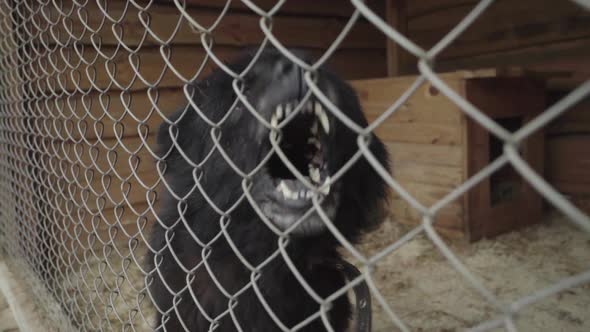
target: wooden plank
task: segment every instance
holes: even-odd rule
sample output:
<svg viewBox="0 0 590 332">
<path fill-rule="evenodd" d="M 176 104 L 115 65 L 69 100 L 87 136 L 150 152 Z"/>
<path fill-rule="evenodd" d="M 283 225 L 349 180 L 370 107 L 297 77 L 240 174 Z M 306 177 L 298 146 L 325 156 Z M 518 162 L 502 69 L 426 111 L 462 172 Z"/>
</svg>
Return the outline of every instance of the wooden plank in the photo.
<svg viewBox="0 0 590 332">
<path fill-rule="evenodd" d="M 590 54 L 590 43 L 588 37 L 569 41 L 557 42 L 517 48 L 512 50 L 490 52 L 475 56 L 441 59 L 437 63 L 437 67 L 440 72 L 458 69 L 468 69 L 494 66 L 501 67 L 518 66 L 528 75 L 537 76 L 547 80 L 548 87 L 555 89 L 565 89 L 570 90 L 576 87 L 587 79 L 587 59 Z"/>
<path fill-rule="evenodd" d="M 570 135 L 586 135 L 590 136 L 590 99 L 586 99 L 568 110 L 567 112 L 561 115 L 555 120 L 548 125 L 547 130 L 551 140 L 560 138 L 555 136 Z"/>
<path fill-rule="evenodd" d="M 163 120 L 158 111 L 165 115 L 169 115 L 182 107 L 186 104 L 186 96 L 181 88 L 175 89 L 160 89 L 150 92 L 146 90 L 136 91 L 123 95 L 119 92 L 110 92 L 104 95 L 95 93 L 82 97 L 76 95 L 58 109 L 66 116 L 57 118 L 54 122 L 59 129 L 53 136 L 58 136 L 65 140 L 70 139 L 76 140 L 84 137 L 90 141 L 94 141 L 98 138 L 105 139 L 117 137 L 138 137 L 139 125 L 149 128 L 149 133 L 156 133 Z M 51 109 L 56 108 L 54 114 L 60 114 L 55 105 L 51 105 Z M 76 120 L 68 119 L 73 114 Z M 145 134 L 145 128 L 142 128 L 142 133 Z"/>
<path fill-rule="evenodd" d="M 590 37 L 590 31 L 587 27 L 590 22 L 590 13 L 581 10 L 574 3 L 548 0 L 525 0 L 516 2 L 508 0 L 500 0 L 493 5 L 449 47 L 440 55 L 440 59 L 452 57 L 480 55 L 489 52 L 519 48 L 541 44 L 570 40 L 583 37 Z M 433 45 L 462 19 L 472 7 L 471 3 L 461 7 L 453 7 L 429 12 L 424 15 L 412 18 L 408 23 L 409 35 L 412 40 L 425 47 L 429 47 Z"/>
<path fill-rule="evenodd" d="M 386 76 L 387 72 L 386 63 L 386 54 L 385 49 L 338 49 L 327 61 L 327 66 L 335 72 L 342 78 L 346 80 L 355 80 Z M 316 60 L 323 54 L 325 50 L 319 50 L 306 49 Z"/>
<path fill-rule="evenodd" d="M 133 175 L 133 171 L 140 173 L 150 170 L 154 167 L 155 161 L 151 153 L 143 144 L 141 139 L 137 137 L 130 137 L 121 142 L 115 138 L 102 140 L 100 143 L 95 143 L 92 147 L 86 144 L 73 143 L 65 142 L 62 147 L 58 147 L 59 153 L 69 160 L 73 161 L 79 172 L 87 172 L 89 179 L 94 173 L 94 177 L 103 173 L 117 174 L 125 179 Z M 151 149 L 155 151 L 156 147 L 155 140 L 155 135 L 148 136 L 148 144 Z M 130 150 L 134 151 L 134 155 L 127 152 L 123 145 Z"/>
<path fill-rule="evenodd" d="M 218 66 L 207 56 L 206 51 L 200 46 L 175 46 L 171 46 L 169 55 L 166 59 L 158 47 L 145 47 L 138 53 L 132 56 L 124 50 L 104 46 L 100 51 L 113 59 L 108 61 L 92 47 L 87 47 L 79 54 L 91 64 L 81 64 L 75 69 L 69 69 L 60 74 L 40 75 L 39 85 L 42 91 L 61 90 L 62 86 L 73 92 L 76 88 L 85 91 L 95 87 L 103 90 L 110 87 L 109 91 L 120 91 L 123 87 L 132 92 L 148 88 L 144 80 L 150 85 L 156 85 L 160 88 L 173 88 L 182 86 L 186 80 L 193 80 L 201 65 L 205 61 L 205 68 L 196 79 L 201 79 Z M 359 51 L 355 50 L 339 50 L 326 63 L 344 78 L 362 78 L 368 75 L 380 75 L 385 73 L 385 52 L 378 50 Z M 239 49 L 215 46 L 214 51 L 217 57 L 226 64 L 236 58 L 240 53 Z M 44 58 L 30 68 L 30 73 L 41 72 L 39 66 L 50 67 L 48 58 Z M 72 49 L 64 50 L 70 57 L 77 58 L 78 54 Z M 349 64 L 358 62 L 367 63 L 367 66 L 353 66 Z M 322 52 L 315 50 L 309 53 L 320 57 Z M 66 66 L 62 59 L 58 61 L 58 66 Z M 174 71 L 170 69 L 165 59 L 169 61 Z M 62 85 L 55 83 L 58 79 Z M 175 74 L 179 73 L 180 77 Z"/>
<path fill-rule="evenodd" d="M 408 72 L 406 67 L 410 65 L 408 59 L 410 55 L 405 49 L 391 39 L 387 38 L 387 58 L 388 76 L 398 76 Z M 388 24 L 395 29 L 401 34 L 405 36 L 407 35 L 407 29 L 408 25 L 407 18 L 407 14 L 406 10 L 407 6 L 406 0 L 386 0 L 386 16 Z"/>
<path fill-rule="evenodd" d="M 146 202 L 134 204 L 133 208 L 140 214 L 137 214 L 127 206 L 122 206 L 115 208 L 108 208 L 93 216 L 89 216 L 83 221 L 83 225 L 79 226 L 79 229 L 84 229 L 83 233 L 87 235 L 91 234 L 96 237 L 101 241 L 106 242 L 121 243 L 127 246 L 130 238 L 141 238 L 140 232 L 147 236 L 155 218 L 152 211 Z"/>
<path fill-rule="evenodd" d="M 130 205 L 134 206 L 145 203 L 149 201 L 155 202 L 156 197 L 155 192 L 149 193 L 150 190 L 145 188 L 136 181 L 127 181 L 123 182 L 115 180 L 107 191 L 103 185 L 97 190 L 97 194 L 91 194 L 90 199 L 86 200 L 84 205 L 88 209 L 93 212 L 101 211 L 114 208 L 115 206 L 122 205 Z M 154 168 L 154 170 L 150 172 L 153 174 L 157 174 Z"/>
<path fill-rule="evenodd" d="M 298 15 L 313 16 L 324 16 L 349 17 L 352 13 L 355 7 L 349 2 L 343 2 L 339 0 L 324 0 L 319 2 L 314 0 L 291 0 L 285 2 L 278 13 L 281 14 Z M 226 1 L 212 0 L 185 0 L 186 4 L 190 7 L 198 7 L 221 8 L 226 4 Z M 378 14 L 383 13 L 385 9 L 384 1 L 380 0 L 368 0 L 366 5 Z M 264 11 L 268 11 L 277 4 L 277 0 L 254 0 L 253 3 Z M 234 10 L 250 11 L 250 8 L 241 1 L 233 1 L 229 7 Z M 165 4 L 170 2 L 167 0 L 158 0 L 157 2 Z"/>
<path fill-rule="evenodd" d="M 396 122 L 395 119 L 389 119 L 384 122 L 373 132 L 384 141 L 391 142 L 402 142 L 441 145 L 458 145 L 462 143 L 462 139 L 461 134 L 457 127 L 451 125 L 443 124 L 418 123 L 406 122 Z M 370 116 L 369 121 L 374 121 Z"/>
<path fill-rule="evenodd" d="M 416 163 L 397 162 L 397 159 L 392 154 L 392 174 L 395 180 L 418 201 L 425 206 L 431 206 L 449 194 L 458 184 L 462 182 L 462 172 L 461 168 L 436 165 L 427 165 Z M 448 204 L 440 210 L 436 217 L 436 225 L 437 229 L 441 228 L 448 229 L 458 233 L 462 232 L 463 226 L 464 211 L 462 198 Z M 402 220 L 408 221 L 411 226 L 421 222 L 422 215 L 404 200 L 392 189 L 390 189 L 389 200 L 390 198 L 390 212 L 395 221 Z"/>
<path fill-rule="evenodd" d="M 384 141 L 391 142 L 402 142 L 441 145 L 458 145 L 462 143 L 462 139 L 461 134 L 457 127 L 451 125 L 441 124 L 418 123 L 404 122 L 396 122 L 393 120 L 386 121 L 374 130 L 375 134 Z M 373 121 L 374 119 L 369 118 L 369 121 Z"/>
<path fill-rule="evenodd" d="M 143 187 L 137 180 L 133 179 L 126 181 L 111 180 L 110 186 L 107 184 L 109 180 L 105 180 L 105 184 L 95 183 L 88 185 L 82 182 L 88 182 L 88 180 L 80 179 L 79 189 L 72 191 L 69 195 L 68 200 L 80 207 L 87 213 L 91 213 L 95 214 L 107 210 L 112 209 L 117 206 L 126 206 L 130 204 L 134 206 L 150 201 L 154 202 L 158 197 L 156 194 L 156 190 Z M 98 177 L 91 181 L 101 181 Z M 156 174 L 155 170 L 151 172 Z"/>
<path fill-rule="evenodd" d="M 113 201 L 122 202 L 123 194 L 125 192 L 130 188 L 134 191 L 143 191 L 142 197 L 142 201 L 145 201 L 145 192 L 152 190 L 156 190 L 161 183 L 161 179 L 157 171 L 155 162 L 152 167 L 138 172 L 132 177 L 128 179 L 120 179 L 113 174 L 109 173 L 105 174 L 98 174 L 93 177 L 85 177 L 84 175 L 80 175 L 79 179 L 81 187 L 90 189 L 95 193 L 99 195 L 104 194 L 109 194 Z"/>
<path fill-rule="evenodd" d="M 397 159 L 394 159 L 391 166 L 393 178 L 420 184 L 426 184 L 451 188 L 457 187 L 459 185 L 464 181 L 463 170 L 461 167 L 454 166 L 428 165 L 412 162 L 397 162 Z"/>
<path fill-rule="evenodd" d="M 64 43 L 70 35 L 79 36 L 83 44 L 90 45 L 91 39 L 100 40 L 102 45 L 118 45 L 117 34 L 123 29 L 122 42 L 131 48 L 140 45 L 161 45 L 161 42 L 146 33 L 146 28 L 139 18 L 140 12 L 133 6 L 127 6 L 122 2 L 110 2 L 106 11 L 109 16 L 117 19 L 122 18 L 117 27 L 113 29 L 113 23 L 107 20 L 95 2 L 90 2 L 83 8 L 87 16 L 80 20 L 77 7 L 67 20 L 72 27 L 70 34 L 63 28 L 63 24 L 58 24 L 54 29 L 60 31 Z M 278 16 L 273 18 L 273 33 L 285 46 L 327 49 L 340 33 L 346 23 L 346 19 L 331 17 L 287 16 Z M 260 17 L 252 13 L 228 12 L 211 33 L 216 45 L 241 47 L 260 44 L 265 36 L 260 27 Z M 160 40 L 167 40 L 173 37 L 173 44 L 193 45 L 201 43 L 200 34 L 192 28 L 175 6 L 168 6 L 153 4 L 143 15 L 145 22 L 150 15 L 149 28 Z M 385 49 L 385 37 L 372 24 L 358 21 L 342 43 L 340 48 Z M 186 12 L 203 27 L 209 27 L 216 21 L 220 13 L 220 9 L 190 8 Z M 38 14 L 40 22 L 44 22 L 43 26 L 47 25 L 44 15 L 64 20 L 53 6 L 48 6 L 43 13 Z M 86 25 L 97 32 L 91 34 Z M 179 29 L 175 28 L 181 22 Z"/>
<path fill-rule="evenodd" d="M 544 95 L 544 87 L 543 83 L 529 78 L 507 77 L 500 77 L 491 79 L 485 78 L 467 80 L 467 86 L 466 91 L 468 99 L 485 114 L 492 118 L 497 119 L 516 116 L 527 116 L 531 114 L 536 114 L 543 110 L 545 106 L 544 98 L 538 98 Z"/>
<path fill-rule="evenodd" d="M 536 77 L 546 82 L 547 88 L 553 90 L 571 91 L 587 80 L 590 75 L 590 69 L 587 65 L 587 60 L 590 55 L 590 39 L 585 39 L 587 46 L 585 51 L 580 49 L 578 54 L 568 55 L 563 52 L 558 53 L 553 57 L 544 60 L 527 63 L 520 66 L 525 74 L 530 77 Z M 556 45 L 550 45 L 553 47 Z"/>
<path fill-rule="evenodd" d="M 462 148 L 457 146 L 443 145 L 415 144 L 416 143 L 396 143 L 384 142 L 394 163 L 399 162 L 411 162 L 429 165 L 436 165 L 460 167 L 463 163 L 463 153 Z"/>
<path fill-rule="evenodd" d="M 418 201 L 425 206 L 431 206 L 446 196 L 455 189 L 455 187 L 445 186 L 441 186 L 425 183 L 414 182 L 410 180 L 395 178 L 396 181 Z M 462 215 L 462 204 L 458 199 L 448 204 L 449 211 L 452 211 L 454 215 Z M 402 199 L 392 188 L 391 199 Z"/>
<path fill-rule="evenodd" d="M 560 192 L 573 198 L 575 198 L 588 195 L 589 191 L 589 187 L 588 183 L 584 183 L 567 181 L 556 179 L 550 180 L 550 184 L 556 189 Z"/>
<path fill-rule="evenodd" d="M 455 187 L 454 185 L 445 184 L 439 185 L 432 183 L 431 178 L 417 181 L 405 175 L 403 169 L 401 174 L 397 173 L 395 165 L 392 167 L 395 180 L 419 202 L 426 206 L 431 206 L 449 194 Z M 440 227 L 459 231 L 463 229 L 463 220 L 464 216 L 463 201 L 460 199 L 449 203 L 437 213 L 436 220 L 437 229 Z M 422 215 L 408 203 L 401 198 L 394 190 L 390 188 L 389 201 L 390 212 L 394 220 L 407 220 L 414 224 L 421 222 Z M 443 171 L 445 170 L 434 170 L 438 166 L 430 167 L 422 165 L 416 167 L 432 172 Z"/>
<path fill-rule="evenodd" d="M 590 215 L 590 195 L 580 195 L 571 198 L 572 203 L 575 205 L 588 215 Z"/>
<path fill-rule="evenodd" d="M 430 84 L 424 83 L 409 100 L 390 116 L 387 121 L 404 122 L 435 123 L 441 123 L 458 126 L 462 115 L 455 104 L 447 98 L 432 88 Z M 416 76 L 404 76 L 393 79 L 382 79 L 360 80 L 350 82 L 357 93 L 365 113 L 369 118 L 373 119 L 383 113 L 397 101 L 409 88 L 415 82 Z M 463 87 L 463 80 L 459 79 L 459 74 L 450 74 L 442 76 L 451 89 L 458 91 L 462 91 Z"/>
<path fill-rule="evenodd" d="M 54 114 L 65 114 L 57 127 L 62 129 L 52 133 L 52 134 L 63 139 L 76 139 L 83 136 L 91 140 L 99 136 L 103 138 L 110 138 L 115 137 L 115 133 L 121 137 L 136 136 L 140 123 L 148 127 L 152 133 L 156 132 L 162 119 L 156 110 L 160 110 L 164 114 L 170 114 L 186 104 L 186 97 L 183 89 L 174 87 L 174 77 L 167 79 L 165 74 L 160 87 L 157 91 L 136 90 L 123 94 L 115 90 L 104 95 L 93 93 L 86 96 L 75 96 L 66 102 L 52 103 L 48 106 Z M 155 61 L 152 57 L 158 58 L 158 54 L 146 53 L 141 53 L 143 71 L 147 71 Z M 353 53 L 336 54 L 334 58 L 343 66 L 351 60 L 350 56 L 358 56 Z M 133 77 L 121 77 L 125 74 L 135 75 L 131 70 L 119 71 L 117 77 L 124 81 L 130 81 Z M 98 83 L 107 86 L 109 79 L 104 77 Z M 117 68 L 123 68 L 126 63 L 123 59 Z M 188 58 L 191 52 L 187 50 L 185 54 Z M 190 70 L 187 65 L 185 72 Z M 181 53 L 186 49 L 180 48 Z M 186 59 L 182 56 L 181 61 Z"/>
<path fill-rule="evenodd" d="M 137 54 L 130 58 L 130 54 L 121 48 L 103 47 L 100 51 L 113 59 L 107 62 L 96 50 L 87 46 L 81 55 L 91 64 L 81 64 L 75 69 L 66 70 L 63 74 L 41 78 L 42 89 L 61 91 L 62 86 L 52 84 L 52 90 L 47 85 L 47 81 L 55 81 L 59 79 L 67 90 L 72 91 L 77 88 L 86 91 L 95 86 L 102 90 L 109 88 L 110 91 L 119 91 L 123 88 L 127 90 L 138 90 L 148 88 L 140 78 L 141 77 L 151 85 L 156 85 L 161 88 L 178 87 L 184 83 L 168 66 L 160 52 L 160 48 L 144 48 Z M 207 60 L 205 69 L 201 75 L 207 74 L 216 67 L 212 61 L 207 59 L 206 53 L 200 46 L 173 46 L 171 50 L 169 61 L 176 71 L 186 79 L 190 79 L 194 77 L 203 61 Z M 215 48 L 216 55 L 224 61 L 234 58 L 238 54 L 235 49 L 221 48 Z M 43 58 L 39 61 L 47 67 L 49 59 Z M 75 58 L 78 56 L 71 48 L 68 55 Z"/>
<path fill-rule="evenodd" d="M 547 179 L 560 190 L 568 194 L 579 195 L 590 194 L 590 135 L 578 135 L 576 136 L 563 136 L 550 138 L 547 142 Z"/>
<path fill-rule="evenodd" d="M 413 18 L 421 16 L 430 14 L 431 12 L 435 12 L 445 10 L 456 7 L 463 7 L 477 4 L 478 0 L 422 0 L 420 1 L 409 1 L 407 5 L 407 13 L 409 18 Z"/>
</svg>

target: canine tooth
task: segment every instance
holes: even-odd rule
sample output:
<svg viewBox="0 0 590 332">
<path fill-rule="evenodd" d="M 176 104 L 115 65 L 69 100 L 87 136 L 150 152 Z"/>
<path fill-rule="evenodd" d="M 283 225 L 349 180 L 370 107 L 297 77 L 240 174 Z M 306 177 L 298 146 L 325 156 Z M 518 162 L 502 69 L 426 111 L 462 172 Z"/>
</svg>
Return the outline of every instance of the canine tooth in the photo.
<svg viewBox="0 0 590 332">
<path fill-rule="evenodd" d="M 277 128 L 278 122 L 278 120 L 276 114 L 273 114 L 272 118 L 271 116 L 271 125 L 272 127 Z"/>
<path fill-rule="evenodd" d="M 283 193 L 284 193 L 286 192 L 284 191 L 289 189 L 287 188 L 285 182 L 281 180 L 278 186 L 277 185 L 277 189 Z"/>
<path fill-rule="evenodd" d="M 282 105 L 279 104 L 276 109 L 276 112 L 275 112 L 278 117 L 278 119 L 281 119 L 283 116 L 283 110 Z"/>
<path fill-rule="evenodd" d="M 329 133 L 329 121 L 327 115 L 323 109 L 320 103 L 316 102 L 315 105 L 315 113 L 316 115 L 319 119 L 323 128 L 326 133 Z"/>
<path fill-rule="evenodd" d="M 312 167 L 310 167 L 309 170 L 310 177 L 314 182 L 319 183 L 321 176 L 320 178 L 320 173 L 319 169 Z"/>
<path fill-rule="evenodd" d="M 278 187 L 279 187 L 279 191 L 281 191 L 285 197 L 285 198 L 292 199 L 293 195 L 296 195 L 296 193 L 293 193 L 284 182 L 285 181 L 281 181 Z"/>
<path fill-rule="evenodd" d="M 310 129 L 311 133 L 313 136 L 317 136 L 318 130 L 318 122 L 316 121 L 315 120 L 312 124 L 311 128 Z"/>
<path fill-rule="evenodd" d="M 322 185 L 322 188 L 320 190 L 321 193 L 325 195 L 328 195 L 330 191 L 330 185 L 328 185 L 330 181 L 330 177 L 328 176 Z"/>
</svg>

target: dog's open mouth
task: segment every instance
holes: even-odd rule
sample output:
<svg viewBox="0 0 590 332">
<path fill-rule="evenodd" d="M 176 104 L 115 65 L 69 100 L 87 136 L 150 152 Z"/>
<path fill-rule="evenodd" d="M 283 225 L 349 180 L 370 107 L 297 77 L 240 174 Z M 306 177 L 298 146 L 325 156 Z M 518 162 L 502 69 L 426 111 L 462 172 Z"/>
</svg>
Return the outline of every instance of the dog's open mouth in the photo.
<svg viewBox="0 0 590 332">
<path fill-rule="evenodd" d="M 330 123 L 326 112 L 320 103 L 316 101 L 308 101 L 295 117 L 291 119 L 289 123 L 282 128 L 282 138 L 279 145 L 284 154 L 301 175 L 318 189 L 311 189 L 299 181 L 276 153 L 271 158 L 267 164 L 267 168 L 276 189 L 273 198 L 280 201 L 282 205 L 293 208 L 303 208 L 309 206 L 313 197 L 316 193 L 321 197 L 327 196 L 330 192 L 330 178 L 328 169 L 327 156 L 328 149 L 327 138 L 330 131 Z M 291 115 L 298 102 L 289 102 L 277 105 L 271 117 L 271 125 L 275 127 Z"/>
</svg>

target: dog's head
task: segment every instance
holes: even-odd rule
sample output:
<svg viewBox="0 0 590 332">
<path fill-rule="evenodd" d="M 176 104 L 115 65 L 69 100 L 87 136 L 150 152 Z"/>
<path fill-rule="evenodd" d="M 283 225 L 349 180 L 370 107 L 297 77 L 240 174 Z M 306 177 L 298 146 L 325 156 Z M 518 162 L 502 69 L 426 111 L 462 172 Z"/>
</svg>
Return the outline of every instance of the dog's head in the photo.
<svg viewBox="0 0 590 332">
<path fill-rule="evenodd" d="M 376 222 L 385 196 L 385 185 L 363 156 L 337 177 L 339 172 L 358 151 L 357 134 L 332 113 L 310 90 L 304 76 L 304 71 L 275 50 L 263 52 L 253 64 L 251 53 L 229 67 L 237 73 L 250 68 L 238 83 L 224 71 L 218 71 L 194 85 L 194 106 L 180 111 L 172 118 L 174 125 L 164 124 L 160 130 L 159 141 L 163 148 L 163 155 L 168 159 L 167 171 L 180 187 L 190 188 L 177 178 L 184 176 L 191 180 L 200 182 L 199 190 L 193 190 L 190 196 L 196 197 L 204 188 L 211 201 L 228 209 L 243 193 L 244 186 L 249 191 L 251 200 L 258 208 L 258 212 L 279 228 L 297 236 L 309 236 L 326 231 L 325 223 L 314 207 L 315 198 L 326 216 L 346 235 L 353 236 L 368 225 Z M 352 88 L 328 70 L 320 69 L 315 74 L 314 80 L 319 89 L 344 116 L 360 127 L 366 127 L 367 123 L 356 95 Z M 387 168 L 387 155 L 382 144 L 376 136 L 370 135 L 370 149 L 380 163 Z M 234 88 L 240 88 L 250 108 L 237 98 Z M 197 163 L 202 174 L 200 178 L 192 170 Z M 246 174 L 247 180 L 237 174 L 234 166 Z M 214 129 L 209 122 L 222 122 Z M 302 58 L 308 60 L 304 55 L 297 53 Z"/>
</svg>

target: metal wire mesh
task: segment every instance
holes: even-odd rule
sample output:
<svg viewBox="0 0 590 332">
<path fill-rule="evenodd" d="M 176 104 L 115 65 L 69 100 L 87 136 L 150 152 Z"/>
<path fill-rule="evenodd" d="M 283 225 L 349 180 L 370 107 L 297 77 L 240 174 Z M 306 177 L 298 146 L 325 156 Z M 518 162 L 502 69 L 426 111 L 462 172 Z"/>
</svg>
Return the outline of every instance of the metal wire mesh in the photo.
<svg viewBox="0 0 590 332">
<path fill-rule="evenodd" d="M 0 38 L 0 202 L 2 245 L 8 256 L 34 272 L 31 278 L 43 281 L 32 284 L 36 292 L 51 294 L 73 325 L 80 330 L 148 330 L 157 328 L 162 323 L 153 321 L 153 307 L 145 284 L 156 271 L 147 271 L 142 264 L 148 227 L 157 217 L 157 188 L 163 184 L 160 175 L 151 167 L 161 159 L 153 148 L 153 126 L 167 118 L 171 109 L 191 95 L 190 82 L 203 76 L 208 65 L 215 64 L 234 78 L 234 91 L 243 100 L 239 81 L 246 73 L 234 73 L 220 57 L 213 36 L 227 15 L 231 2 L 206 22 L 200 22 L 192 16 L 183 0 L 176 0 L 167 12 L 153 12 L 154 2 L 129 1 L 117 3 L 116 15 L 112 3 L 88 1 L 2 0 L 0 4 L 0 29 L 5 32 Z M 589 80 L 514 133 L 508 131 L 449 87 L 433 68 L 437 56 L 488 9 L 494 0 L 482 0 L 448 33 L 430 49 L 425 50 L 398 32 L 361 0 L 351 0 L 355 10 L 340 33 L 315 63 L 307 63 L 287 48 L 273 33 L 272 23 L 284 0 L 267 12 L 250 1 L 242 0 L 242 5 L 258 15 L 264 44 L 273 46 L 305 72 L 304 78 L 311 94 L 325 105 L 328 112 L 357 135 L 358 153 L 338 172 L 345 173 L 359 158 L 365 158 L 391 188 L 421 215 L 421 224 L 374 255 L 366 256 L 344 237 L 324 213 L 323 222 L 349 254 L 357 260 L 363 275 L 327 299 L 318 298 L 310 288 L 305 288 L 321 305 L 322 309 L 295 327 L 286 326 L 264 305 L 277 324 L 276 330 L 296 330 L 319 318 L 331 330 L 326 318 L 329 303 L 361 281 L 367 282 L 377 305 L 385 311 L 392 325 L 402 331 L 410 330 L 393 305 L 383 296 L 373 277 L 374 269 L 382 260 L 419 235 L 425 234 L 470 287 L 495 309 L 496 315 L 472 327 L 473 332 L 502 328 L 515 332 L 518 314 L 526 307 L 564 290 L 590 282 L 590 270 L 571 276 L 506 304 L 463 264 L 434 228 L 436 216 L 443 208 L 508 163 L 548 201 L 583 231 L 590 233 L 590 218 L 567 200 L 531 168 L 519 153 L 519 147 L 526 139 L 590 94 Z M 504 143 L 503 154 L 433 205 L 423 204 L 394 179 L 369 150 L 367 137 L 397 111 L 425 82 L 429 82 L 459 107 L 467 115 Z M 403 96 L 366 128 L 356 125 L 321 91 L 314 80 L 314 74 L 337 50 L 356 23 L 363 18 L 386 36 L 418 59 L 419 75 Z M 202 64 L 191 58 L 182 58 L 175 64 L 172 44 L 179 38 L 199 40 L 203 51 Z M 146 74 L 145 67 L 152 65 L 140 52 L 150 47 L 165 65 Z M 232 314 L 236 294 L 226 294 L 229 308 L 219 317 L 207 317 L 213 330 L 219 319 Z M 174 100 L 165 98 L 172 79 L 181 81 L 185 88 Z M 257 289 L 258 268 L 238 256 L 252 273 L 250 287 Z M 154 30 L 154 22 L 164 17 L 170 29 L 165 34 Z M 289 237 L 282 233 L 276 255 L 283 256 Z M 249 176 L 233 164 L 234 171 L 244 178 L 243 187 L 247 197 Z M 195 68 L 188 77 L 177 69 L 178 62 Z M 126 40 L 126 30 L 140 30 L 138 40 Z M 217 209 L 224 237 L 227 212 Z M 292 170 L 298 170 L 283 154 L 281 160 Z M 211 135 L 216 138 L 218 124 L 210 123 Z M 301 274 L 293 271 L 302 285 L 307 285 Z M 143 91 L 142 97 L 131 97 L 133 91 Z M 281 156 L 281 151 L 275 141 L 274 150 Z M 302 174 L 295 174 L 301 181 L 306 182 Z M 214 147 L 223 153 L 221 144 Z"/>
</svg>

